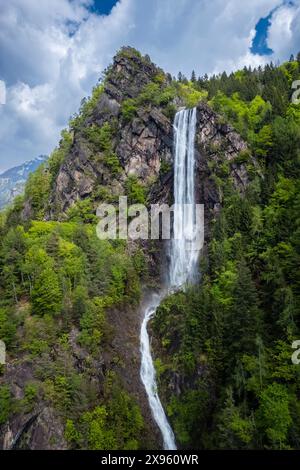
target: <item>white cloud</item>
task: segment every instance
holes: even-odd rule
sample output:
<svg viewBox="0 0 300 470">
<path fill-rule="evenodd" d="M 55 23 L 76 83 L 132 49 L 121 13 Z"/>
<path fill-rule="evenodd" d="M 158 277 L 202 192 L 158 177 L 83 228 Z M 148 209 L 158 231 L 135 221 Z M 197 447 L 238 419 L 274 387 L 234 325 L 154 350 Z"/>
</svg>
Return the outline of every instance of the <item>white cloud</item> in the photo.
<svg viewBox="0 0 300 470">
<path fill-rule="evenodd" d="M 83 5 L 90 2 L 78 0 L 71 5 L 68 0 L 13 0 L 4 3 L 0 0 L 0 78 L 5 77 L 7 84 L 7 105 L 0 108 L 0 169 L 3 170 L 21 161 L 32 158 L 39 154 L 49 153 L 58 142 L 61 129 L 65 127 L 71 114 L 78 110 L 81 99 L 90 93 L 92 87 L 97 81 L 101 72 L 111 61 L 114 51 L 122 45 L 122 36 L 126 31 L 126 22 L 131 23 L 130 17 L 127 13 L 130 3 L 123 2 L 116 6 L 108 17 L 91 14 Z M 75 33 L 71 34 L 75 21 Z"/>
<path fill-rule="evenodd" d="M 171 72 L 176 73 L 179 69 L 186 74 L 190 74 L 192 69 L 201 74 L 231 70 L 247 59 L 258 60 L 248 54 L 251 44 L 255 26 L 259 19 L 267 15 L 281 0 L 226 0 L 167 0 L 154 0 L 150 2 L 134 1 L 134 10 L 137 27 L 131 36 L 133 43 L 140 48 L 151 55 L 157 62 Z"/>
<path fill-rule="evenodd" d="M 5 105 L 6 101 L 6 85 L 4 81 L 0 80 L 0 106 L 3 105 Z"/>
<path fill-rule="evenodd" d="M 294 0 L 294 3 L 288 3 L 283 5 L 274 12 L 268 36 L 268 46 L 274 50 L 276 59 L 282 61 L 288 59 L 291 53 L 298 53 L 300 49 L 300 0 Z"/>
<path fill-rule="evenodd" d="M 58 141 L 60 130 L 66 126 L 69 116 L 77 111 L 82 97 L 88 95 L 105 67 L 110 63 L 116 50 L 123 45 L 132 45 L 151 56 L 152 60 L 175 75 L 180 70 L 189 76 L 193 68 L 199 74 L 233 70 L 246 65 L 258 65 L 265 62 L 266 58 L 251 54 L 249 50 L 258 20 L 280 4 L 280 0 L 192 0 L 121 0 L 107 17 L 93 14 L 86 8 L 93 0 L 9 0 L 0 0 L 0 78 L 7 82 L 7 104 L 0 107 L 0 166 L 2 170 L 24 160 L 32 158 L 41 153 L 49 153 Z M 299 16 L 287 6 L 277 9 L 270 29 L 269 44 L 280 57 L 286 56 L 299 33 Z M 289 14 L 289 35 L 285 30 L 286 19 Z"/>
</svg>

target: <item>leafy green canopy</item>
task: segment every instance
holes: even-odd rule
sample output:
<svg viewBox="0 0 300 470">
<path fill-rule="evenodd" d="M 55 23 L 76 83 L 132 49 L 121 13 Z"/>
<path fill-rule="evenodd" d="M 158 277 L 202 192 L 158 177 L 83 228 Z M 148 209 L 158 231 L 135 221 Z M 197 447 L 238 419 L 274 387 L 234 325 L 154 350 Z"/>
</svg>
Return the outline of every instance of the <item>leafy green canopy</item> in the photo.
<svg viewBox="0 0 300 470">
<path fill-rule="evenodd" d="M 300 337 L 300 183 L 299 159 L 300 155 L 300 106 L 291 103 L 292 81 L 300 78 L 300 62 L 295 60 L 278 67 L 268 66 L 264 69 L 245 69 L 234 74 L 194 79 L 194 86 L 207 90 L 211 105 L 225 117 L 220 124 L 228 120 L 246 138 L 251 151 L 237 157 L 246 166 L 251 182 L 245 196 L 241 197 L 233 188 L 229 170 L 221 149 L 211 149 L 219 155 L 218 165 L 210 164 L 213 179 L 223 200 L 223 205 L 219 218 L 214 220 L 207 258 L 202 259 L 200 268 L 202 275 L 201 284 L 191 288 L 185 293 L 177 293 L 167 299 L 159 308 L 153 323 L 154 332 L 159 339 L 157 366 L 160 390 L 179 441 L 184 447 L 199 448 L 243 449 L 247 448 L 298 449 L 300 440 L 300 410 L 298 397 L 300 393 L 300 368 L 291 362 L 292 342 Z M 256 157 L 255 166 L 250 158 L 252 152 Z"/>
</svg>

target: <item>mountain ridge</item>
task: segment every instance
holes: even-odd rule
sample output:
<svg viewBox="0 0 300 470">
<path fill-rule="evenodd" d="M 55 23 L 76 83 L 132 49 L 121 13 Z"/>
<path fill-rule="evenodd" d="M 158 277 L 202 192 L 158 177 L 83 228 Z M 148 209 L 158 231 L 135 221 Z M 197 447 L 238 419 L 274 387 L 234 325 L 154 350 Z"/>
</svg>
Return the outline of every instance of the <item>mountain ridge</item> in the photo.
<svg viewBox="0 0 300 470">
<path fill-rule="evenodd" d="M 36 170 L 48 157 L 42 155 L 30 160 L 25 162 L 21 164 L 6 170 L 0 174 L 0 209 L 3 209 L 7 206 L 12 203 L 14 198 L 18 195 L 23 194 L 28 176 Z"/>
</svg>

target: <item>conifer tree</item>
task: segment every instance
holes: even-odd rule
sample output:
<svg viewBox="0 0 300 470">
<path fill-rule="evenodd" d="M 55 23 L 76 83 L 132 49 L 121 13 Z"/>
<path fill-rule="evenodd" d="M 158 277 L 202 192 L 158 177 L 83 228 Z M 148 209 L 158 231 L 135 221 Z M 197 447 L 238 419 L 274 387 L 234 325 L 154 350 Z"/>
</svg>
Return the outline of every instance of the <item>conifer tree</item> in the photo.
<svg viewBox="0 0 300 470">
<path fill-rule="evenodd" d="M 194 83 L 196 82 L 196 75 L 194 70 L 193 69 L 191 76 L 191 82 Z"/>
<path fill-rule="evenodd" d="M 258 298 L 255 286 L 252 280 L 250 271 L 245 261 L 243 259 L 238 266 L 238 274 L 236 283 L 233 291 L 234 297 L 233 303 L 225 319 L 225 329 L 224 340 L 225 346 L 228 356 L 228 365 L 230 369 L 235 364 L 239 357 L 246 353 L 254 353 L 256 350 L 256 338 L 260 330 L 260 311 L 258 305 Z"/>
</svg>

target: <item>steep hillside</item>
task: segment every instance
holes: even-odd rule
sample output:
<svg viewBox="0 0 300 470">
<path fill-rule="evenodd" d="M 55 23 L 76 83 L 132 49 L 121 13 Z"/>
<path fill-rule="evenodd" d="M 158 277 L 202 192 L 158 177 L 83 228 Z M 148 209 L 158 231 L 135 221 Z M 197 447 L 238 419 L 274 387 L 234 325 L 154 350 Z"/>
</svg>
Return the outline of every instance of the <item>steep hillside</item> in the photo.
<svg viewBox="0 0 300 470">
<path fill-rule="evenodd" d="M 7 364 L 0 369 L 0 444 L 3 448 L 58 449 L 119 449 L 160 448 L 162 439 L 154 425 L 140 377 L 139 332 L 142 308 L 150 291 L 161 285 L 167 260 L 164 241 L 99 240 L 96 234 L 96 209 L 100 202 L 118 203 L 119 195 L 127 195 L 129 203 L 173 202 L 173 121 L 176 111 L 183 107 L 196 107 L 196 200 L 205 205 L 205 243 L 199 266 L 201 277 L 200 284 L 168 297 L 160 307 L 152 324 L 153 341 L 160 392 L 179 446 L 183 448 L 240 448 L 299 447 L 299 371 L 290 361 L 291 343 L 299 332 L 299 176 L 299 109 L 287 100 L 270 96 L 270 90 L 299 76 L 300 68 L 297 61 L 276 68 L 254 71 L 245 70 L 231 76 L 175 80 L 134 49 L 128 47 L 121 49 L 99 83 L 63 132 L 61 141 L 48 160 L 29 177 L 25 192 L 1 218 L 0 338 L 7 344 Z M 269 411 L 275 407 L 280 420 L 274 419 Z"/>
<path fill-rule="evenodd" d="M 208 166 L 217 173 L 211 175 L 220 193 L 219 217 L 212 220 L 207 255 L 201 262 L 201 285 L 170 297 L 158 309 L 153 324 L 160 390 L 178 441 L 183 447 L 211 449 L 299 449 L 300 436 L 299 417 L 300 370 L 298 364 L 292 362 L 293 342 L 300 337 L 299 263 L 300 259 L 299 213 L 300 193 L 300 106 L 292 100 L 294 80 L 300 80 L 300 54 L 297 61 L 292 60 L 278 67 L 269 65 L 262 69 L 245 69 L 229 76 L 224 73 L 217 77 L 201 77 L 193 82 L 196 89 L 207 90 L 210 105 L 238 130 L 247 142 L 249 150 L 255 157 L 254 166 L 249 157 L 249 151 L 242 151 L 236 161 L 243 162 L 250 180 L 242 199 L 230 181 L 230 170 L 221 148 L 217 145 L 218 163 L 210 159 Z"/>
</svg>

